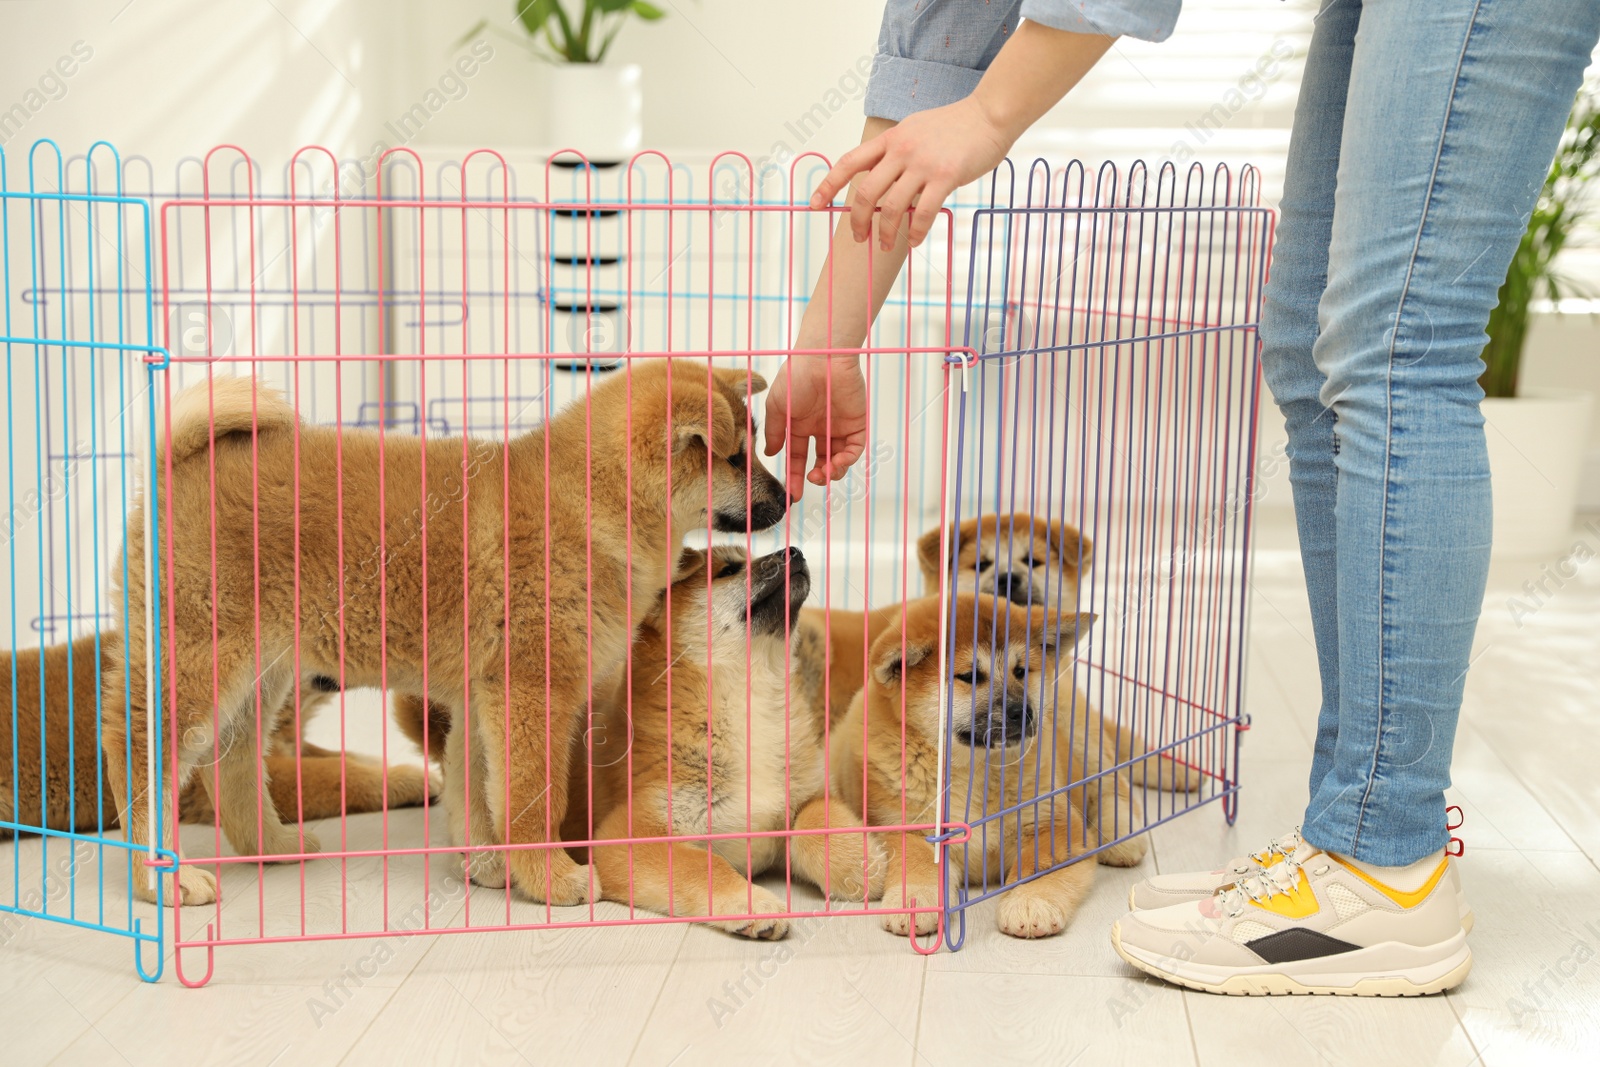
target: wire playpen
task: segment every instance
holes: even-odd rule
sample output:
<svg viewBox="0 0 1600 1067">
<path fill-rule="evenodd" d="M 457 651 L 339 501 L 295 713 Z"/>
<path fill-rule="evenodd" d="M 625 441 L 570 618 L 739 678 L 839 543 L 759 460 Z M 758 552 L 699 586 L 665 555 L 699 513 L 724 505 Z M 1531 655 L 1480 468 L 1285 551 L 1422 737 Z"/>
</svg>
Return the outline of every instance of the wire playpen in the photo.
<svg viewBox="0 0 1600 1067">
<path fill-rule="evenodd" d="M 1216 801 L 1231 821 L 1237 799 L 1258 377 L 1256 328 L 1273 229 L 1253 170 L 1011 165 L 961 193 L 908 264 L 863 346 L 868 443 L 851 473 L 760 522 L 762 384 L 778 385 L 840 211 L 806 206 L 827 162 L 812 154 L 759 172 L 733 152 L 689 166 L 649 151 L 615 167 L 564 158 L 518 165 L 491 151 L 439 162 L 392 150 L 372 175 L 317 148 L 300 151 L 278 177 L 233 147 L 182 162 L 168 181 L 104 143 L 70 159 L 44 141 L 25 156 L 0 157 L 4 256 L 10 725 L 0 810 L 0 911 L 132 938 L 139 974 L 154 981 L 170 953 L 186 985 L 208 980 L 215 947 L 270 942 L 694 920 L 764 937 L 803 917 L 884 922 L 923 952 L 961 947 L 971 906 L 1082 861 L 1136 862 L 1148 828 Z M 934 787 L 916 804 L 906 783 L 919 774 L 911 607 L 930 596 Z M 704 513 L 675 532 L 683 455 L 692 456 Z M 665 504 L 646 501 L 655 439 L 671 442 Z M 665 425 L 650 420 L 648 360 L 669 363 Z M 613 612 L 603 563 L 621 544 L 627 610 Z M 551 734 L 527 774 L 515 758 L 528 721 Z M 589 882 L 576 903 L 555 891 L 557 853 Z M 718 483 L 743 484 L 743 530 L 727 526 Z M 671 389 L 705 407 L 698 451 L 676 452 L 693 422 Z M 536 714 L 509 696 L 525 667 L 543 680 Z M 1011 646 L 1044 648 L 1004 695 Z M 916 886 L 901 850 L 923 850 L 937 881 Z M 717 424 L 712 401 L 753 395 L 747 410 Z M 571 572 L 580 597 L 565 604 L 550 575 Z M 601 646 L 619 626 L 628 646 L 614 666 Z M 584 694 L 570 713 L 551 710 L 569 681 Z M 624 479 L 622 528 L 606 517 Z M 644 898 L 666 862 L 662 904 Z M 551 508 L 585 517 L 558 532 Z"/>
</svg>

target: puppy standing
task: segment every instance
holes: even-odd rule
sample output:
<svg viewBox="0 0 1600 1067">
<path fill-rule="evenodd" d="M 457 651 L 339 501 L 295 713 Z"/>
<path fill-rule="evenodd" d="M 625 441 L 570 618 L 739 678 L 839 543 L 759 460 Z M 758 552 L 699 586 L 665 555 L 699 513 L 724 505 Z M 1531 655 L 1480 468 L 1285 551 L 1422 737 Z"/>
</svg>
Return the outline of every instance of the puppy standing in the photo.
<svg viewBox="0 0 1600 1067">
<path fill-rule="evenodd" d="M 283 398 L 237 378 L 203 383 L 174 399 L 157 497 L 175 560 L 169 576 L 166 537 L 155 549 L 163 592 L 167 694 L 178 729 L 167 741 L 180 784 L 212 750 L 212 729 L 219 731 L 221 794 L 213 797 L 232 846 L 246 856 L 299 852 L 300 839 L 255 797 L 266 738 L 235 737 L 259 720 L 269 732 L 290 688 L 296 649 L 302 670 L 360 685 L 424 694 L 451 710 L 444 788 L 456 841 L 470 846 L 552 843 L 565 811 L 569 752 L 591 690 L 622 664 L 636 624 L 656 601 L 688 530 L 765 528 L 780 519 L 788 502 L 777 480 L 747 457 L 746 374 L 682 361 L 640 362 L 535 430 L 505 443 L 409 437 L 302 425 Z M 537 900 L 568 906 L 589 898 L 591 876 L 558 847 L 476 854 L 471 873 L 492 884 L 506 867 L 520 890 Z M 137 509 L 129 523 L 127 617 L 134 623 L 129 638 L 133 766 L 145 766 L 144 516 Z M 214 900 L 215 881 L 198 867 L 179 867 L 181 903 Z M 148 805 L 140 792 L 121 820 L 132 840 L 148 839 Z M 121 750 L 125 726 L 121 714 L 105 721 L 107 750 Z M 107 765 L 115 796 L 129 796 L 122 765 Z M 108 693 L 124 691 L 120 663 L 105 679 Z M 139 879 L 135 891 L 153 900 L 153 881 Z M 163 842 L 173 848 L 171 818 Z"/>
<path fill-rule="evenodd" d="M 804 639 L 793 623 L 811 585 L 804 556 L 795 548 L 747 561 L 744 549 L 720 545 L 709 552 L 686 551 L 670 593 L 641 627 L 634 653 L 631 716 L 625 686 L 607 705 L 593 754 L 603 815 L 595 840 L 703 834 L 764 833 L 862 826 L 858 812 L 825 793 L 822 649 Z M 749 937 L 779 938 L 787 934 L 788 921 L 770 916 L 787 909 L 784 901 L 748 879 L 783 862 L 786 838 L 767 836 L 724 838 L 704 843 L 597 845 L 593 852 L 606 898 L 674 915 L 753 916 L 722 920 L 723 928 Z M 802 834 L 787 840 L 794 873 L 836 897 L 859 900 L 881 893 L 883 862 L 867 852 L 864 834 Z"/>
<path fill-rule="evenodd" d="M 1070 674 L 1070 647 L 1094 616 L 1059 616 L 1039 608 L 1029 611 L 992 597 L 964 594 L 955 601 L 954 654 L 950 664 L 954 742 L 947 751 L 951 797 L 974 797 L 973 810 L 985 813 L 1017 808 L 974 832 L 971 842 L 951 847 L 951 871 L 965 870 L 969 883 L 1012 884 L 1084 853 L 1100 844 L 1100 832 L 1082 815 L 1083 787 L 1057 792 L 1083 776 L 1064 731 L 1075 714 L 1067 708 L 1055 709 L 1057 738 L 1039 734 L 1063 674 Z M 872 676 L 833 733 L 832 763 L 837 795 L 864 811 L 868 825 L 936 822 L 940 795 L 940 601 L 929 598 L 907 604 L 904 625 L 891 625 L 872 646 Z M 1093 883 L 1095 864 L 1074 863 L 1012 887 L 999 897 L 998 922 L 1003 933 L 1029 938 L 1053 935 L 1065 927 Z M 941 908 L 943 904 L 934 850 L 921 833 L 882 834 L 889 858 L 883 898 L 885 907 Z M 931 912 L 885 916 L 885 928 L 904 935 L 914 921 L 918 934 L 935 930 L 938 916 Z"/>
</svg>

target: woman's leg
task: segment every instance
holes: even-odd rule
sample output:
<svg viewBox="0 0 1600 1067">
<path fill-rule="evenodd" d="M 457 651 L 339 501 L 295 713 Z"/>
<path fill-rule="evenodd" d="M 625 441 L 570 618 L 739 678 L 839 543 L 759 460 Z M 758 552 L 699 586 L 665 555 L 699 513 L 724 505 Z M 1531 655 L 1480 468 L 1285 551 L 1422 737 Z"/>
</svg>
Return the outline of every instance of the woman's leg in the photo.
<svg viewBox="0 0 1600 1067">
<path fill-rule="evenodd" d="M 1279 239 L 1262 327 L 1264 371 L 1289 426 L 1292 477 L 1324 693 L 1303 842 L 1288 837 L 1222 871 L 1152 878 L 1134 892 L 1135 909 L 1112 927 L 1113 943 L 1124 959 L 1145 972 L 1198 989 L 1237 994 L 1328 993 L 1389 996 L 1433 993 L 1458 986 L 1473 965 L 1456 884 L 1438 854 L 1445 842 L 1443 799 L 1460 700 L 1487 571 L 1490 528 L 1488 471 L 1477 383 L 1486 320 L 1541 183 L 1600 25 L 1600 6 L 1589 0 L 1329 0 L 1319 15 L 1295 124 Z"/>
<path fill-rule="evenodd" d="M 1325 287 L 1312 357 L 1325 378 L 1320 399 L 1333 413 L 1336 634 L 1318 642 L 1337 646 L 1337 714 L 1330 762 L 1322 752 L 1329 710 L 1325 705 L 1317 750 L 1321 767 L 1302 828 L 1307 842 L 1374 865 L 1407 866 L 1446 844 L 1444 804 L 1456 723 L 1487 571 L 1491 523 L 1489 476 L 1477 381 L 1487 319 L 1542 182 L 1600 27 L 1600 7 L 1591 0 L 1365 0 L 1351 58 Z M 1318 481 L 1315 522 L 1329 520 Z M 1327 591 L 1313 585 L 1313 602 L 1325 616 Z M 1356 0 L 1344 0 L 1325 10 L 1324 20 Z"/>
<path fill-rule="evenodd" d="M 1263 373 L 1286 422 L 1291 485 L 1302 560 L 1309 594 L 1322 697 L 1311 776 L 1312 796 L 1332 765 L 1339 723 L 1339 637 L 1336 575 L 1337 547 L 1334 517 L 1337 488 L 1335 416 L 1322 400 L 1326 379 L 1312 357 L 1319 330 L 1317 309 L 1328 280 L 1328 264 L 1346 101 L 1361 4 L 1352 0 L 1326 0 L 1315 24 L 1294 118 L 1277 234 L 1261 323 Z"/>
</svg>

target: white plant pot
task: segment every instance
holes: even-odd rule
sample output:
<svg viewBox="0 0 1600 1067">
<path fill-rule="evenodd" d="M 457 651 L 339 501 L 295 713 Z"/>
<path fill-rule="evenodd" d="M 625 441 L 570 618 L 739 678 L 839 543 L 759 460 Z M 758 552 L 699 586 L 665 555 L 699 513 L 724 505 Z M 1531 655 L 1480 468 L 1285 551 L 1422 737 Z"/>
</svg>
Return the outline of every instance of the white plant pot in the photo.
<svg viewBox="0 0 1600 1067">
<path fill-rule="evenodd" d="M 624 161 L 638 151 L 642 143 L 642 104 L 641 69 L 638 65 L 560 64 L 550 66 L 547 98 L 547 137 L 552 150 L 575 149 L 593 162 L 612 163 Z"/>
<path fill-rule="evenodd" d="M 1529 389 L 1516 398 L 1490 398 L 1483 401 L 1494 501 L 1493 556 L 1557 556 L 1569 548 L 1585 449 L 1587 445 L 1593 398 L 1591 393 L 1558 389 Z"/>
</svg>

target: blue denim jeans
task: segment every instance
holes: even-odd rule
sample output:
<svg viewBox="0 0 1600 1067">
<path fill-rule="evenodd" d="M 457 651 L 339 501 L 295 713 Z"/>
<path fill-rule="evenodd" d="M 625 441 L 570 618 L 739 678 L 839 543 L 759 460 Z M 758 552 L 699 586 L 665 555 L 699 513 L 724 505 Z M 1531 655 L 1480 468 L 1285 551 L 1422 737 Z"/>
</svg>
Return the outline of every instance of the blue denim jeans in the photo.
<svg viewBox="0 0 1600 1067">
<path fill-rule="evenodd" d="M 1327 0 L 1317 17 L 1293 128 L 1278 234 L 1261 328 L 1264 377 L 1287 421 L 1291 481 L 1321 678 L 1322 699 L 1303 834 L 1310 843 L 1378 865 L 1407 865 L 1446 845 L 1445 803 L 1455 730 L 1488 568 L 1491 528 L 1489 475 L 1478 383 L 1486 322 L 1547 170 L 1600 28 L 1597 0 Z"/>
</svg>

